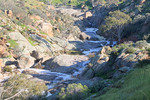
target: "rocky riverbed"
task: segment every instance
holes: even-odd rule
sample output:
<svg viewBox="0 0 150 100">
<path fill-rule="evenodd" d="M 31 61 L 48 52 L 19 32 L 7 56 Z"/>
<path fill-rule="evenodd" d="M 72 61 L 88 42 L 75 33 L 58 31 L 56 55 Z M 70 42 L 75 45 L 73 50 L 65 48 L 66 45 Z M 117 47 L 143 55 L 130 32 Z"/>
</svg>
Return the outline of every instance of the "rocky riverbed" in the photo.
<svg viewBox="0 0 150 100">
<path fill-rule="evenodd" d="M 32 76 L 34 80 L 41 81 L 41 80 L 45 82 L 46 82 L 47 85 L 49 90 L 47 97 L 51 96 L 53 94 L 59 89 L 70 83 L 82 83 L 88 86 L 89 86 L 93 85 L 92 80 L 84 80 L 80 79 L 80 75 L 90 61 L 90 55 L 94 55 L 98 52 L 100 51 L 103 46 L 108 45 L 114 46 L 116 43 L 115 41 L 111 43 L 110 41 L 105 40 L 105 38 L 101 37 L 96 34 L 97 29 L 95 28 L 86 28 L 84 32 L 92 38 L 90 40 L 80 41 L 69 41 L 71 44 L 71 42 L 74 44 L 79 42 L 80 45 L 75 47 L 81 47 L 76 49 L 81 51 L 82 53 L 82 55 L 71 55 L 65 54 L 59 55 L 48 60 L 43 63 L 42 63 L 41 67 L 42 65 L 44 69 L 29 68 L 25 69 L 20 69 L 19 71 L 23 73 L 28 74 Z M 98 79 L 96 80 L 100 80 L 102 79 Z M 41 40 L 39 39 L 38 39 L 39 41 Z M 77 43 L 76 45 L 78 45 Z M 95 80 L 94 82 L 96 82 Z"/>
</svg>

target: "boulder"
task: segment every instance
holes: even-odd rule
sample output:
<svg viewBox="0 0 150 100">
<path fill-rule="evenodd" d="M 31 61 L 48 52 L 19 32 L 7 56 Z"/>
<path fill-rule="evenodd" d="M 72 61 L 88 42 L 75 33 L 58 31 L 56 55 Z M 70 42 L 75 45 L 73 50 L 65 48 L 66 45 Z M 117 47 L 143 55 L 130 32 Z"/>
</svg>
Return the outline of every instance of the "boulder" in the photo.
<svg viewBox="0 0 150 100">
<path fill-rule="evenodd" d="M 56 37 L 49 37 L 47 38 L 52 44 L 51 43 L 52 46 L 51 47 L 52 51 L 60 51 L 66 49 L 67 50 L 71 50 L 75 48 L 76 48 L 75 45 L 70 43 L 66 40 L 61 39 Z"/>
<path fill-rule="evenodd" d="M 131 67 L 123 66 L 125 67 L 121 67 L 119 70 L 120 72 L 125 73 L 130 71 L 131 69 Z"/>
<path fill-rule="evenodd" d="M 108 59 L 105 55 L 99 54 L 100 55 L 96 55 L 93 59 L 92 57 L 90 64 L 91 62 L 91 65 L 86 67 L 84 71 L 82 72 L 81 77 L 81 78 L 86 79 L 90 79 L 94 77 L 95 75 L 96 74 L 103 71 L 104 69 L 107 70 L 109 69 L 105 69 L 106 67 L 107 62 L 109 58 Z"/>
<path fill-rule="evenodd" d="M 54 58 L 49 60 L 45 62 L 46 68 L 47 69 L 51 70 L 52 71 L 66 73 L 72 73 L 77 70 L 79 70 L 77 69 L 84 66 L 82 66 L 83 62 L 88 60 L 88 57 L 81 55 L 68 55 L 62 54 L 64 55 L 60 55 L 55 57 Z"/>
<path fill-rule="evenodd" d="M 82 40 L 88 40 L 92 37 L 88 35 L 84 32 L 83 32 L 81 33 L 80 34 L 79 39 Z"/>
<path fill-rule="evenodd" d="M 23 69 L 25 68 L 29 68 L 33 66 L 34 64 L 35 59 L 33 57 L 25 55 L 21 55 L 23 56 L 20 56 L 18 60 L 17 60 L 19 64 L 19 67 Z"/>
<path fill-rule="evenodd" d="M 30 53 L 34 50 L 35 50 L 34 46 L 32 46 L 26 38 L 19 32 L 12 32 L 7 34 L 11 39 L 16 41 L 16 44 L 17 42 L 15 49 L 14 47 L 14 52 L 12 53 L 18 57 L 22 55 L 30 55 Z"/>
<path fill-rule="evenodd" d="M 40 29 L 44 32 L 48 34 L 48 36 L 53 37 L 53 33 L 52 29 L 53 29 L 52 25 L 49 23 L 43 22 L 39 24 Z"/>
</svg>

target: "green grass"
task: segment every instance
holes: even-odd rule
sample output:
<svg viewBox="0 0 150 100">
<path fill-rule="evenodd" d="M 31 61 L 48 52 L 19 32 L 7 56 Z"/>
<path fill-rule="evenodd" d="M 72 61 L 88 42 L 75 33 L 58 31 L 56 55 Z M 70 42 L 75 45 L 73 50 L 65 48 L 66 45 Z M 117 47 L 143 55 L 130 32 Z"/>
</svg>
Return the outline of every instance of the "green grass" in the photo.
<svg viewBox="0 0 150 100">
<path fill-rule="evenodd" d="M 28 39 L 29 43 L 33 46 L 36 46 L 35 42 L 30 36 Z"/>
<path fill-rule="evenodd" d="M 6 41 L 11 44 L 9 45 L 14 48 L 15 47 L 19 44 L 14 40 L 8 40 Z"/>
<path fill-rule="evenodd" d="M 150 100 L 150 94 L 149 96 L 150 92 L 150 64 L 145 66 L 143 67 L 145 68 L 137 68 L 126 76 L 124 79 L 125 81 L 123 85 L 121 85 L 121 88 L 112 88 L 103 95 L 100 96 L 94 99 L 95 100 Z"/>
<path fill-rule="evenodd" d="M 40 32 L 40 34 L 46 35 L 48 34 L 44 32 Z"/>
</svg>

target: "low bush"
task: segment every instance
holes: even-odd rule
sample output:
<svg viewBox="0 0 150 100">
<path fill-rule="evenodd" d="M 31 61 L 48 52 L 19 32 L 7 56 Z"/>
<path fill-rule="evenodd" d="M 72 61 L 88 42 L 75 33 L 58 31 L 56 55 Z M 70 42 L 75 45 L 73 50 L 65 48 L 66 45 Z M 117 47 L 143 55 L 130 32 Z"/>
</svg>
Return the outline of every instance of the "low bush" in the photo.
<svg viewBox="0 0 150 100">
<path fill-rule="evenodd" d="M 144 40 L 142 41 L 138 41 L 135 43 L 135 47 L 140 48 L 140 49 L 144 47 L 147 47 L 148 43 Z"/>
<path fill-rule="evenodd" d="M 4 72 L 12 72 L 12 68 L 9 66 L 5 66 L 4 68 Z"/>
<path fill-rule="evenodd" d="M 150 64 L 150 60 L 141 60 L 143 61 L 138 61 L 137 67 L 140 67 L 141 68 L 145 66 Z"/>
<path fill-rule="evenodd" d="M 133 47 L 129 47 L 126 49 L 126 53 L 127 53 L 131 54 L 135 52 L 135 49 Z"/>
<path fill-rule="evenodd" d="M 105 87 L 105 84 L 104 83 L 100 81 L 100 82 L 95 83 L 90 89 L 91 93 L 95 93 L 100 91 L 101 90 Z"/>
<path fill-rule="evenodd" d="M 77 84 L 73 83 L 74 84 L 69 84 L 67 88 L 65 89 L 66 88 L 61 88 L 61 90 L 58 96 L 59 99 L 62 100 L 84 100 L 88 95 L 89 97 L 89 90 L 87 86 L 85 84 L 84 87 L 81 83 Z"/>
</svg>

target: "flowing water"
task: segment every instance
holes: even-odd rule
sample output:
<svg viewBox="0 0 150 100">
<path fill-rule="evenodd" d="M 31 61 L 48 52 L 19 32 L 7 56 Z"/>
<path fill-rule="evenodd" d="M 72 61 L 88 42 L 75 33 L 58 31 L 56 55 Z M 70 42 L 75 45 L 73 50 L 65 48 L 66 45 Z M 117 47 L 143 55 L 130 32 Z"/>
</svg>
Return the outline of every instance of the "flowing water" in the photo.
<svg viewBox="0 0 150 100">
<path fill-rule="evenodd" d="M 75 79 L 75 76 L 78 76 L 83 71 L 86 66 L 90 61 L 91 60 L 89 60 L 84 62 L 83 61 L 82 66 L 81 65 L 78 69 L 78 71 L 76 71 L 72 74 L 68 74 L 57 72 L 52 72 L 49 70 L 40 69 L 30 68 L 28 69 L 31 70 L 35 71 L 40 75 L 46 75 L 50 77 L 53 76 L 55 76 L 55 78 L 51 80 L 49 80 L 50 82 L 51 83 L 47 85 L 48 87 L 48 89 L 50 89 L 54 87 L 57 83 L 62 81 L 71 80 Z M 91 47 L 90 49 L 85 51 L 84 49 L 83 54 L 85 54 L 87 56 L 91 53 L 95 53 L 99 52 L 104 45 L 109 45 L 113 46 L 117 43 L 115 41 L 111 44 L 110 45 L 110 41 L 106 41 L 105 38 L 102 37 L 96 34 L 96 31 L 99 29 L 95 28 L 86 28 L 85 33 L 93 38 L 90 39 L 92 40 L 83 41 L 87 44 L 92 45 L 89 47 Z M 49 92 L 48 91 L 47 97 L 51 95 L 53 95 Z M 21 72 L 26 69 L 20 69 Z"/>
</svg>

